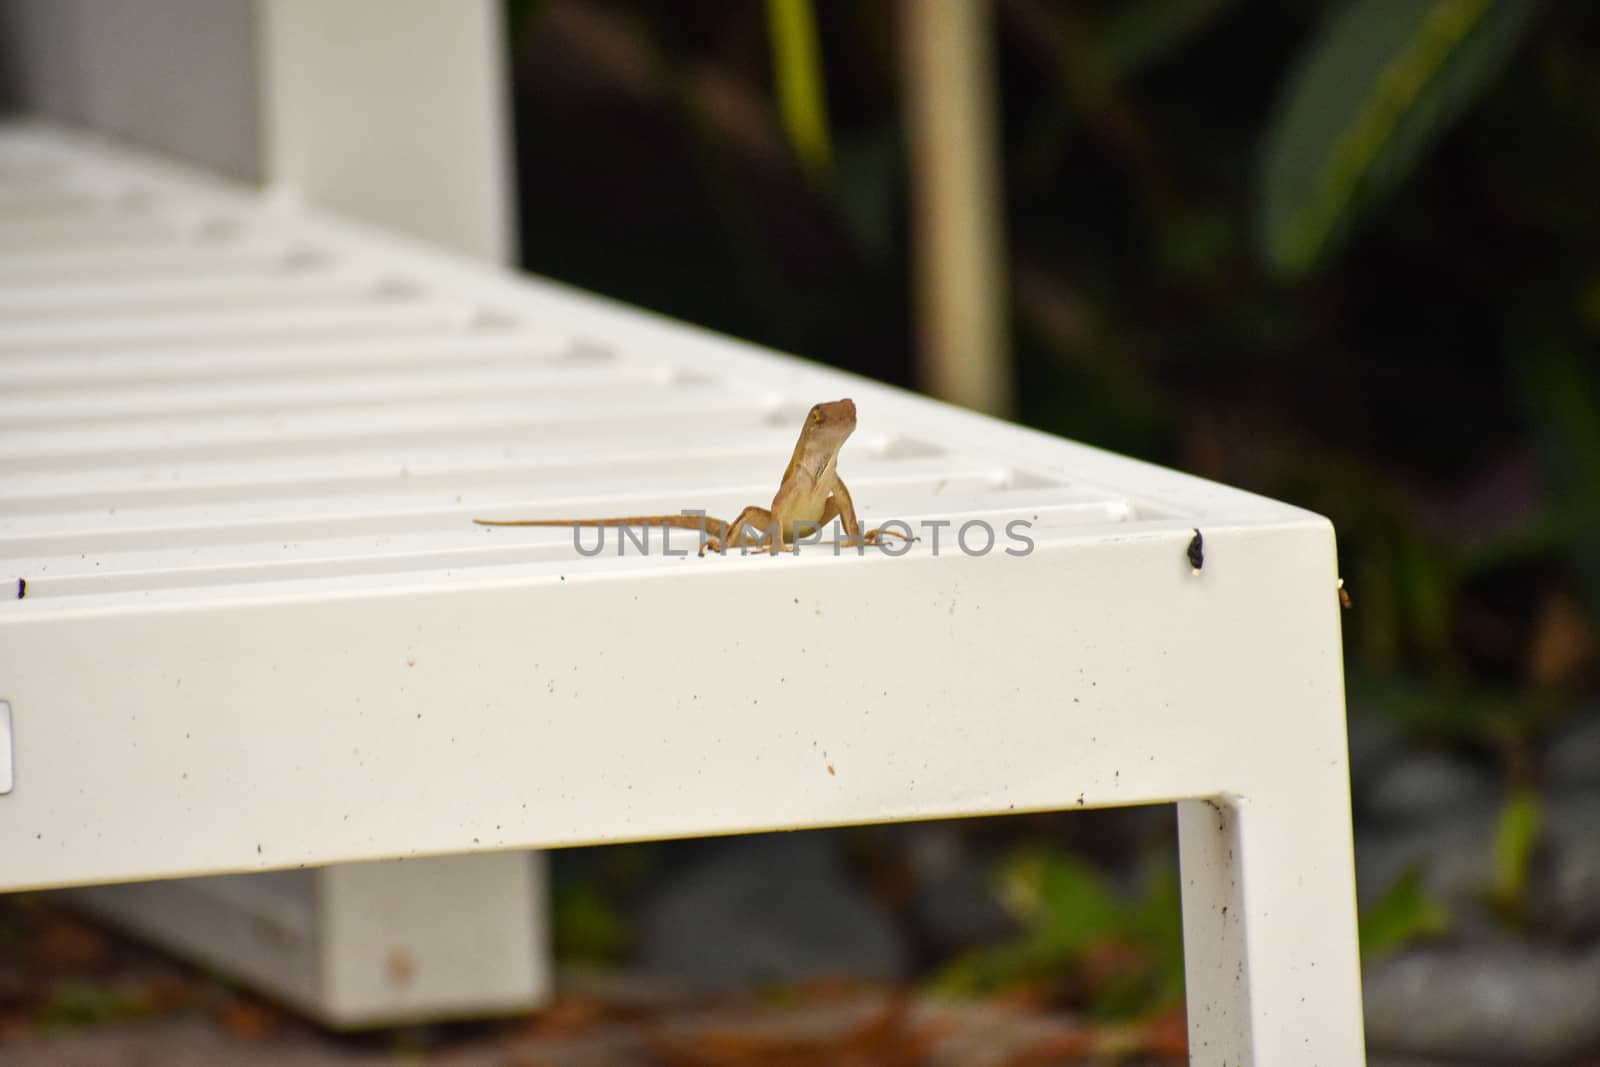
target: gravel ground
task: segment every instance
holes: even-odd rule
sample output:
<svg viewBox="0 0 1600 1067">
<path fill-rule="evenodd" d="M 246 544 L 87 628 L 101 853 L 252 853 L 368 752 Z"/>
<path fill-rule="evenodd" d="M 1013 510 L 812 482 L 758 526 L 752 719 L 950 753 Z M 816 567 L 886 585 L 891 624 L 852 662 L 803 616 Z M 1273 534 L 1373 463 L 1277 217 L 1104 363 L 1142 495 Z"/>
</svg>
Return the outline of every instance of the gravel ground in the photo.
<svg viewBox="0 0 1600 1067">
<path fill-rule="evenodd" d="M 562 971 L 553 1004 L 526 1017 L 492 1022 L 403 1028 L 355 1035 L 335 1034 L 81 918 L 44 895 L 0 899 L 0 1067 L 65 1064 L 75 1067 L 211 1067 L 215 1065 L 309 1067 L 426 1063 L 461 1067 L 717 1067 L 744 1064 L 781 1067 L 822 1064 L 892 1067 L 1040 1067 L 1049 1063 L 1165 1067 L 1185 1062 L 1183 1017 L 1176 1011 L 1138 1026 L 1095 1026 L 1019 997 L 955 1003 L 934 1001 L 885 984 L 812 983 L 759 997 L 747 993 L 691 995 L 667 982 L 623 975 Z"/>
</svg>

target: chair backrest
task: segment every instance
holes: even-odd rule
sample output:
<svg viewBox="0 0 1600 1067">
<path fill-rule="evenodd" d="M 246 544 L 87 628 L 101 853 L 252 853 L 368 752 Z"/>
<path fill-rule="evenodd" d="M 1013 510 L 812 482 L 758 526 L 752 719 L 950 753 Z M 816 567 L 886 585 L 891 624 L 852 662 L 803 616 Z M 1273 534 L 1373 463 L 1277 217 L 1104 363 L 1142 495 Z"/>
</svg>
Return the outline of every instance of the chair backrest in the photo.
<svg viewBox="0 0 1600 1067">
<path fill-rule="evenodd" d="M 10 0 L 0 7 L 0 77 L 22 109 L 180 157 L 229 177 L 269 186 L 291 197 L 497 263 L 515 261 L 514 218 L 507 114 L 508 90 L 501 5 L 493 0 L 167 0 Z"/>
</svg>

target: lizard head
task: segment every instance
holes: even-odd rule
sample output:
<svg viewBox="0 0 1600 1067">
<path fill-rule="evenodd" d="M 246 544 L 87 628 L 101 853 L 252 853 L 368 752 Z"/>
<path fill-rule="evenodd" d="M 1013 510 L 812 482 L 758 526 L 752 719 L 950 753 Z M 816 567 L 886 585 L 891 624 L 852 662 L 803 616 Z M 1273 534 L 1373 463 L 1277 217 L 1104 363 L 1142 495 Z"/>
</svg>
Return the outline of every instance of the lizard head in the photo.
<svg viewBox="0 0 1600 1067">
<path fill-rule="evenodd" d="M 829 466 L 836 461 L 838 453 L 857 425 L 853 400 L 842 399 L 837 401 L 818 403 L 809 410 L 784 477 L 785 482 L 798 470 L 809 471 L 813 479 L 822 479 Z"/>
<path fill-rule="evenodd" d="M 808 436 L 832 439 L 842 445 L 856 427 L 856 414 L 854 402 L 848 398 L 835 401 L 819 403 L 813 406 L 806 417 L 805 432 Z"/>
</svg>

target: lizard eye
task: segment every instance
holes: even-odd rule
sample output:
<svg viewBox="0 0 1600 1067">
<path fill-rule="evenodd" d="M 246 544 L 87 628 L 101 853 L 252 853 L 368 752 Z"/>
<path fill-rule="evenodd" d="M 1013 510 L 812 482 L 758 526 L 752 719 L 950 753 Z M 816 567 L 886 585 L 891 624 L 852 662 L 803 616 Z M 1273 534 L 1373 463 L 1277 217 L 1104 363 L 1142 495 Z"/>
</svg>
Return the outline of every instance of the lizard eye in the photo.
<svg viewBox="0 0 1600 1067">
<path fill-rule="evenodd" d="M 818 409 L 814 408 L 810 413 L 810 421 L 814 423 L 820 422 L 822 418 L 822 412 Z"/>
</svg>

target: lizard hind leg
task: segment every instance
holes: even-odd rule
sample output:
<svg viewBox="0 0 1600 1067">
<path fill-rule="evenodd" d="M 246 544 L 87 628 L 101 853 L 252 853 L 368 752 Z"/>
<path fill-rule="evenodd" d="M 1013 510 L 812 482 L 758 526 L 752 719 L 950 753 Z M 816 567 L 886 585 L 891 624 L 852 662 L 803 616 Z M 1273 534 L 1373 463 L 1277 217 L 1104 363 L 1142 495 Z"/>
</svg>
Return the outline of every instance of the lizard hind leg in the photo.
<svg viewBox="0 0 1600 1067">
<path fill-rule="evenodd" d="M 753 505 L 745 508 L 728 526 L 721 541 L 716 546 L 715 550 L 724 555 L 729 548 L 745 549 L 749 546 L 763 546 L 754 548 L 757 555 L 771 549 L 767 544 L 775 534 L 772 515 L 769 509 Z M 708 538 L 706 548 L 715 542 L 717 538 Z M 749 533 L 750 528 L 757 532 L 753 538 Z"/>
</svg>

